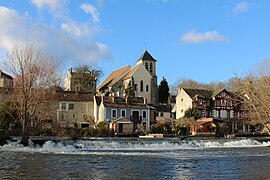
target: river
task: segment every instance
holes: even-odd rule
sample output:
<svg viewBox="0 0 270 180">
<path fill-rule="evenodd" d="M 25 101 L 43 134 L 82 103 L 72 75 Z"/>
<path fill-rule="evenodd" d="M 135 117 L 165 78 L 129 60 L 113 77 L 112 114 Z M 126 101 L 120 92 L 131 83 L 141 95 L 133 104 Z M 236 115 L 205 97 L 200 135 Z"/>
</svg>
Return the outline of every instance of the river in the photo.
<svg viewBox="0 0 270 180">
<path fill-rule="evenodd" d="M 41 147 L 37 145 L 30 144 L 28 147 L 24 147 L 17 142 L 10 142 L 4 146 L 0 146 L 0 179 L 156 179 L 260 179 L 270 179 L 270 139 L 263 139 L 241 138 L 232 139 L 204 138 L 190 138 L 186 140 L 179 140 L 175 138 L 151 139 L 152 140 L 132 138 L 93 138 L 93 139 L 73 141 L 64 141 L 56 142 L 48 141 Z"/>
</svg>

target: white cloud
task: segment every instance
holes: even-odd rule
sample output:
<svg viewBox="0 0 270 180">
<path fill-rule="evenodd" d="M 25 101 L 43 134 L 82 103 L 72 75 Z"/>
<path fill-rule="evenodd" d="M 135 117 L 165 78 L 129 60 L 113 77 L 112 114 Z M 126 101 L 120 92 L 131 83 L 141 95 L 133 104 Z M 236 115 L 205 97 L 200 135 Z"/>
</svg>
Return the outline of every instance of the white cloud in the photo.
<svg viewBox="0 0 270 180">
<path fill-rule="evenodd" d="M 235 15 L 236 14 L 242 13 L 246 11 L 250 8 L 250 4 L 245 1 L 241 2 L 235 5 L 235 6 L 232 11 Z"/>
<path fill-rule="evenodd" d="M 225 38 L 216 31 L 207 31 L 203 33 L 197 32 L 195 30 L 191 30 L 193 31 L 190 31 L 181 36 L 180 41 L 182 43 L 196 43 L 213 42 L 221 42 L 226 40 Z"/>
<path fill-rule="evenodd" d="M 93 30 L 85 24 L 85 30 L 81 27 L 77 29 L 76 26 L 72 27 L 76 30 L 70 30 L 78 33 L 78 37 L 82 34 L 88 34 L 88 37 L 83 37 L 84 42 L 79 38 L 75 38 L 67 29 L 71 29 L 68 24 L 64 27 L 58 27 L 54 25 L 50 25 L 43 23 L 37 22 L 32 18 L 27 15 L 20 15 L 14 10 L 0 5 L 0 24 L 6 24 L 0 28 L 0 48 L 8 51 L 12 49 L 15 45 L 33 44 L 38 46 L 51 55 L 63 60 L 67 64 L 87 64 L 92 65 L 96 64 L 101 59 L 106 59 L 110 58 L 109 50 L 107 46 L 101 43 L 97 42 L 93 42 L 92 38 L 89 34 L 88 30 Z"/>
<path fill-rule="evenodd" d="M 31 1 L 38 9 L 47 8 L 48 8 L 49 12 L 52 13 L 59 13 L 59 11 L 62 11 L 67 1 L 68 0 L 31 0 Z"/>
<path fill-rule="evenodd" d="M 61 28 L 65 31 L 70 34 L 74 37 L 76 38 L 83 37 L 90 37 L 94 35 L 95 33 L 99 31 L 99 27 L 97 26 L 92 26 L 88 23 L 79 23 L 70 19 L 66 19 L 66 21 L 61 24 Z"/>
<path fill-rule="evenodd" d="M 94 6 L 88 3 L 85 3 L 80 6 L 80 7 L 86 14 L 90 14 L 92 16 L 94 24 L 95 23 L 99 23 L 100 21 L 99 17 L 99 13 Z"/>
</svg>

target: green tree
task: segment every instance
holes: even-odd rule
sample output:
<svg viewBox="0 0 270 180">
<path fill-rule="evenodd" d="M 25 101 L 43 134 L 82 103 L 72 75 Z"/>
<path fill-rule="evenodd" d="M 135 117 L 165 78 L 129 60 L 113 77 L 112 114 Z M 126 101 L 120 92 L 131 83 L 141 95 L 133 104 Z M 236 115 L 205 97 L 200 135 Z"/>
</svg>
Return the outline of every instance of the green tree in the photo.
<svg viewBox="0 0 270 180">
<path fill-rule="evenodd" d="M 184 117 L 189 118 L 194 118 L 195 120 L 200 118 L 195 108 L 188 108 L 185 112 L 185 113 Z"/>
<path fill-rule="evenodd" d="M 165 78 L 164 76 L 160 83 L 158 90 L 159 99 L 159 103 L 163 103 L 161 104 L 167 103 L 169 95 L 169 88 L 168 83 Z"/>
<path fill-rule="evenodd" d="M 135 95 L 135 94 L 132 87 L 131 82 L 132 81 L 130 81 L 126 89 L 125 88 L 125 93 L 127 97 L 134 97 Z"/>
</svg>

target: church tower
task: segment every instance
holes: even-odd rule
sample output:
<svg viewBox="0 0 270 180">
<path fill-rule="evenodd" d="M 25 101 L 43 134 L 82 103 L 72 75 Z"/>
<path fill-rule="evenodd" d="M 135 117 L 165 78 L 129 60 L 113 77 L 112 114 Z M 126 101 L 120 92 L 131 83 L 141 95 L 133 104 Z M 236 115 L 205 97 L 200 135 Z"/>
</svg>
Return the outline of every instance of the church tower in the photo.
<svg viewBox="0 0 270 180">
<path fill-rule="evenodd" d="M 147 50 L 145 50 L 141 57 L 137 60 L 136 65 L 141 64 L 143 64 L 145 68 L 150 74 L 152 77 L 151 89 L 152 89 L 151 95 L 152 103 L 154 104 L 158 104 L 158 88 L 157 83 L 156 66 L 156 62 L 157 60 L 152 57 Z"/>
</svg>

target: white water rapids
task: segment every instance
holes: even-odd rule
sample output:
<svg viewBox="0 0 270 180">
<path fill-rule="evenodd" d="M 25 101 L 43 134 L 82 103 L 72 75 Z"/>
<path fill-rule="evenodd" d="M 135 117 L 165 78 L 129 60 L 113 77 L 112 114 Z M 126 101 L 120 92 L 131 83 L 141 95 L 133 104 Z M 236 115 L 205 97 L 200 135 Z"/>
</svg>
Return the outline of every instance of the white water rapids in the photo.
<svg viewBox="0 0 270 180">
<path fill-rule="evenodd" d="M 124 154 L 139 154 L 150 153 L 159 154 L 165 152 L 173 152 L 181 150 L 201 150 L 217 148 L 217 149 L 224 148 L 240 148 L 259 147 L 263 147 L 270 146 L 270 140 L 260 141 L 252 139 L 204 139 L 178 140 L 152 140 L 146 141 L 138 139 L 139 140 L 111 140 L 106 139 L 102 140 L 85 140 L 56 142 L 50 141 L 45 142 L 44 146 L 35 145 L 30 140 L 30 145 L 27 147 L 25 147 L 18 142 L 11 142 L 1 147 L 0 145 L 0 151 L 7 151 L 28 152 L 32 152 L 62 154 L 108 154 L 112 153 L 115 154 L 119 153 Z"/>
</svg>

